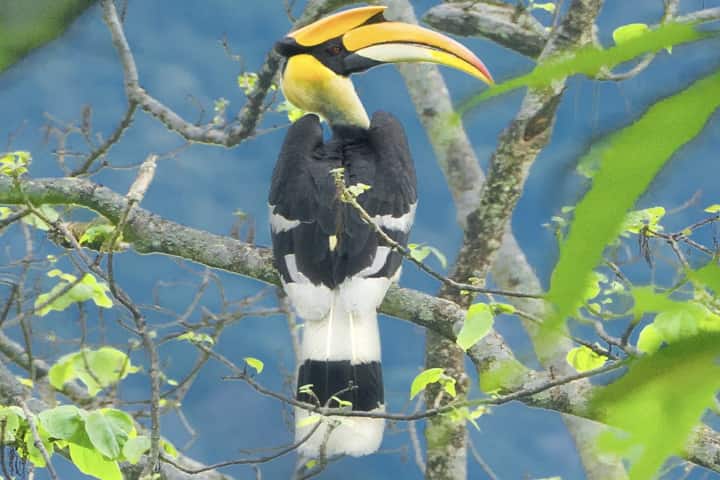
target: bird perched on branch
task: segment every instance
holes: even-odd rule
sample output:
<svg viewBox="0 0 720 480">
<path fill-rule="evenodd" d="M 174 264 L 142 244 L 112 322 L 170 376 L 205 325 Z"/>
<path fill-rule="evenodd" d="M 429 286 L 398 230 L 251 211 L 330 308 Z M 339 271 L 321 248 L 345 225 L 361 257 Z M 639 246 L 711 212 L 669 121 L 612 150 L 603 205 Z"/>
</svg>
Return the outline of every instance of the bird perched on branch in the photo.
<svg viewBox="0 0 720 480">
<path fill-rule="evenodd" d="M 406 245 L 417 204 L 415 171 L 402 125 L 391 115 L 382 111 L 368 117 L 349 77 L 379 65 L 396 62 L 432 62 L 457 68 L 489 84 L 493 81 L 483 63 L 469 49 L 439 33 L 410 24 L 386 21 L 383 7 L 370 6 L 343 11 L 292 32 L 276 44 L 275 50 L 287 59 L 282 76 L 282 89 L 289 102 L 310 113 L 290 126 L 273 173 L 269 202 L 274 259 L 285 291 L 298 315 L 304 320 L 301 347 L 302 363 L 299 367 L 297 398 L 307 403 L 362 412 L 385 412 L 377 310 L 389 287 L 400 275 L 402 257 L 367 223 L 368 219 L 399 244 Z M 329 417 L 318 427 L 308 411 L 296 407 L 296 441 L 306 437 L 313 428 L 317 430 L 298 448 L 307 456 L 317 455 L 325 442 L 325 455 L 367 455 L 379 449 L 385 423 L 381 418 Z M 325 142 L 320 118 L 328 122 L 333 136 Z"/>
</svg>

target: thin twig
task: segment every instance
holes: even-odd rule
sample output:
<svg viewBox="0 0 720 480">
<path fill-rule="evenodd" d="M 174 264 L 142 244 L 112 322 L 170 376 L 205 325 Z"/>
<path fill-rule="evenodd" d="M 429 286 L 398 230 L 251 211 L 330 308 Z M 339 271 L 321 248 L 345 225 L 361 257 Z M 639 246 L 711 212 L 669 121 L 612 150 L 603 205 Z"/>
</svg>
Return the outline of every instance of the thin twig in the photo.
<svg viewBox="0 0 720 480">
<path fill-rule="evenodd" d="M 405 422 L 420 420 L 449 412 L 456 408 L 489 405 L 500 405 L 533 396 L 555 387 L 615 370 L 625 365 L 623 360 L 610 363 L 602 367 L 588 371 L 548 380 L 538 385 L 518 390 L 511 393 L 494 397 L 453 402 L 439 407 L 412 414 L 399 414 L 379 412 L 369 412 L 350 410 L 344 410 L 314 405 L 288 397 L 266 388 L 261 385 L 247 374 L 243 374 L 224 378 L 241 380 L 263 395 L 305 410 L 310 413 L 314 413 L 325 416 L 373 418 Z"/>
<path fill-rule="evenodd" d="M 134 114 L 137 108 L 137 103 L 134 101 L 129 101 L 126 111 L 119 124 L 105 142 L 89 153 L 83 164 L 71 172 L 69 176 L 73 177 L 85 174 L 97 159 L 107 154 L 111 147 L 119 141 L 126 130 L 128 129 L 132 122 Z"/>
<path fill-rule="evenodd" d="M 413 257 L 411 251 L 407 248 L 394 240 L 377 224 L 373 221 L 371 217 L 358 201 L 355 195 L 348 191 L 342 178 L 336 179 L 338 188 L 343 189 L 342 201 L 352 206 L 358 213 L 361 218 L 385 243 L 404 257 L 416 265 L 422 270 L 449 287 L 462 291 L 505 296 L 510 297 L 540 299 L 545 297 L 541 294 L 490 289 L 467 283 L 458 282 L 433 270 L 424 263 Z"/>
<path fill-rule="evenodd" d="M 322 422 L 317 422 L 315 426 L 301 439 L 287 446 L 281 448 L 276 452 L 272 454 L 260 457 L 227 461 L 218 463 L 201 468 L 194 469 L 183 466 L 175 462 L 171 459 L 163 455 L 160 458 L 163 462 L 168 463 L 184 473 L 192 474 L 196 474 L 229 466 L 236 465 L 254 465 L 267 463 L 283 456 L 297 449 L 311 437 L 317 430 L 320 426 Z"/>
<path fill-rule="evenodd" d="M 471 453 L 475 461 L 479 464 L 482 469 L 486 474 L 490 480 L 499 480 L 499 478 L 492 469 L 489 465 L 480 454 L 471 438 L 468 442 Z"/>
<path fill-rule="evenodd" d="M 58 480 L 59 478 L 55 469 L 51 461 L 50 455 L 47 450 L 39 435 L 35 421 L 35 416 L 22 398 L 17 398 L 18 405 L 20 406 L 25 414 L 26 419 L 30 428 L 31 433 L 33 437 L 35 447 L 39 450 L 46 464 L 45 469 L 46 467 L 48 473 L 52 480 Z M 1 445 L 0 448 L 4 448 Z"/>
</svg>

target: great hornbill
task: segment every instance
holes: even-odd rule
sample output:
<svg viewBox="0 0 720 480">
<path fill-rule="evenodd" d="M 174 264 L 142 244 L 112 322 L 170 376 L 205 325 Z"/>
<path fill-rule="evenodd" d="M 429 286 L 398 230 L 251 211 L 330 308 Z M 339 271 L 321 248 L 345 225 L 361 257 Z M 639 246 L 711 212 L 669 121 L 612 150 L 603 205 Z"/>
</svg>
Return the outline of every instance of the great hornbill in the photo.
<svg viewBox="0 0 720 480">
<path fill-rule="evenodd" d="M 336 183 L 338 171 L 347 186 L 363 184 L 371 187 L 356 198 L 377 226 L 396 242 L 406 246 L 417 204 L 415 171 L 402 125 L 390 113 L 376 112 L 370 120 L 348 76 L 390 62 L 431 62 L 454 67 L 492 84 L 492 78 L 481 61 L 470 50 L 444 35 L 410 24 L 387 21 L 382 14 L 386 7 L 372 6 L 343 11 L 292 32 L 276 44 L 275 50 L 287 58 L 282 77 L 282 91 L 292 104 L 313 114 L 305 115 L 290 127 L 273 173 L 269 202 L 274 259 L 286 294 L 304 323 L 296 396 L 299 400 L 331 407 L 348 407 L 350 402 L 354 411 L 384 412 L 384 401 L 377 310 L 390 284 L 400 276 L 401 254 L 391 249 L 361 217 L 357 208 L 344 201 Z M 381 444 L 384 420 L 354 417 L 331 417 L 337 421 L 328 435 L 325 423 L 299 447 L 302 454 L 317 455 L 324 441 L 327 456 L 338 454 L 363 455 L 376 451 Z M 313 421 L 302 421 L 312 414 L 298 408 L 296 412 L 296 440 L 304 438 L 315 426 Z M 319 116 L 328 122 L 333 136 L 325 143 Z"/>
</svg>

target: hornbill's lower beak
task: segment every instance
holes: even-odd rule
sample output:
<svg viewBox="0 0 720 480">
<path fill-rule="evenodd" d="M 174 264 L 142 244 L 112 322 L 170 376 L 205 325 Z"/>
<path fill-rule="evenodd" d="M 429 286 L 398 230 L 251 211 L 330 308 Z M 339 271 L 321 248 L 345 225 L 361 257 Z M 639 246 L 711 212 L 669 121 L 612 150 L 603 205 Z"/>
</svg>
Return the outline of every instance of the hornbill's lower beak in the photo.
<svg viewBox="0 0 720 480">
<path fill-rule="evenodd" d="M 493 79 L 482 61 L 467 48 L 458 42 L 442 34 L 416 25 L 397 22 L 386 22 L 360 26 L 345 33 L 342 38 L 343 45 L 351 53 L 344 60 L 349 71 L 361 71 L 377 64 L 403 62 L 429 62 L 453 67 L 478 78 L 488 84 L 493 84 Z"/>
</svg>

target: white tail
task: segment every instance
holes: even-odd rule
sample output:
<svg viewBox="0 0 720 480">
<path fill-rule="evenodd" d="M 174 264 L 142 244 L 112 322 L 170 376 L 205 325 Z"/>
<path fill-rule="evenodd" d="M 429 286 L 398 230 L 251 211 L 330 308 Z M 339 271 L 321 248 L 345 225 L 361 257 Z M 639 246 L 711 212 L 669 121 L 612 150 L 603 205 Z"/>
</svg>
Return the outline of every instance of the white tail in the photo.
<svg viewBox="0 0 720 480">
<path fill-rule="evenodd" d="M 314 395 L 298 394 L 300 400 L 311 403 L 319 402 L 330 407 L 342 407 L 334 397 L 351 402 L 353 411 L 385 412 L 381 365 L 380 342 L 375 299 L 383 297 L 389 283 L 386 278 L 356 278 L 343 283 L 332 295 L 332 301 L 326 316 L 318 320 L 308 320 L 304 323 L 302 343 L 302 361 L 298 373 L 298 388 L 310 385 Z M 302 440 L 316 427 L 316 432 L 298 448 L 304 456 L 317 456 L 325 444 L 324 454 L 328 456 L 343 454 L 358 456 L 374 453 L 381 445 L 385 420 L 356 417 L 317 417 L 321 424 L 308 418 L 315 415 L 296 407 L 296 441 Z"/>
</svg>

